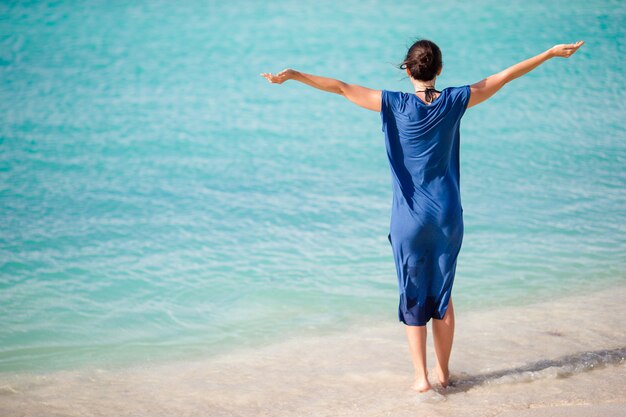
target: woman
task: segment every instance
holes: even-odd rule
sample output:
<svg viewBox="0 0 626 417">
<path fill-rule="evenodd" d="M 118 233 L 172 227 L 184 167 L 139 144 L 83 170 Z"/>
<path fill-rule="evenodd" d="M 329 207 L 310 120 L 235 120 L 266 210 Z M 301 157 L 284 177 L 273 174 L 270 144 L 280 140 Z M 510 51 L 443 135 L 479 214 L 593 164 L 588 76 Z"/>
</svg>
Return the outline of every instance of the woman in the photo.
<svg viewBox="0 0 626 417">
<path fill-rule="evenodd" d="M 432 318 L 437 376 L 442 388 L 450 385 L 448 364 L 452 346 L 455 322 L 451 295 L 457 260 L 463 237 L 463 212 L 460 196 L 459 169 L 459 135 L 460 121 L 466 109 L 487 100 L 509 82 L 525 74 L 552 57 L 570 57 L 584 42 L 557 45 L 537 55 L 473 84 L 436 90 L 435 83 L 442 70 L 442 57 L 440 49 L 431 41 L 423 39 L 417 41 L 410 47 L 400 68 L 405 70 L 416 93 L 371 89 L 329 78 L 304 73 L 288 68 L 275 75 L 268 73 L 260 74 L 271 83 L 280 84 L 288 80 L 296 80 L 321 90 L 342 95 L 357 105 L 380 113 L 392 177 L 393 195 L 389 239 L 396 267 L 400 300 L 398 311 L 399 320 L 405 324 L 416 379 L 412 388 L 418 392 L 425 392 L 431 389 L 426 368 L 426 324 Z"/>
</svg>

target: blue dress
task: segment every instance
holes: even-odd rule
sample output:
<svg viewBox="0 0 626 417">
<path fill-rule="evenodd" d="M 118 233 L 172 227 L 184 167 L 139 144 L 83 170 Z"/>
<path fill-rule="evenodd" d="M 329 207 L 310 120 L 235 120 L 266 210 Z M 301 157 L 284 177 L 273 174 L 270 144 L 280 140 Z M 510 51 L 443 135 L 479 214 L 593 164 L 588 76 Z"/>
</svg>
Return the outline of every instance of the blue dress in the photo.
<svg viewBox="0 0 626 417">
<path fill-rule="evenodd" d="M 444 88 L 432 103 L 426 104 L 413 93 L 382 90 L 381 117 L 391 175 L 393 194 L 389 238 L 398 277 L 399 299 L 398 318 L 407 325 L 424 326 L 431 318 L 442 319 L 447 310 L 454 280 L 457 260 L 464 234 L 463 213 L 460 194 L 459 155 L 460 121 L 466 109 L 470 96 L 470 85 Z"/>
</svg>

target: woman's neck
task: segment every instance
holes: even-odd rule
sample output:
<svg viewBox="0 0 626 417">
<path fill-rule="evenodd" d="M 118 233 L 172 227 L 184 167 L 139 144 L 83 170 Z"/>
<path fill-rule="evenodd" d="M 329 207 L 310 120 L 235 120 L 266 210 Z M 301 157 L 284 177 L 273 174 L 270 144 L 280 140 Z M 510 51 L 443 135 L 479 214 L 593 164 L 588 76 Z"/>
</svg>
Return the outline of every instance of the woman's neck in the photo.
<svg viewBox="0 0 626 417">
<path fill-rule="evenodd" d="M 411 79 L 415 91 L 420 90 L 424 90 L 427 88 L 435 88 L 436 77 L 432 80 L 428 81 L 424 81 Z"/>
</svg>

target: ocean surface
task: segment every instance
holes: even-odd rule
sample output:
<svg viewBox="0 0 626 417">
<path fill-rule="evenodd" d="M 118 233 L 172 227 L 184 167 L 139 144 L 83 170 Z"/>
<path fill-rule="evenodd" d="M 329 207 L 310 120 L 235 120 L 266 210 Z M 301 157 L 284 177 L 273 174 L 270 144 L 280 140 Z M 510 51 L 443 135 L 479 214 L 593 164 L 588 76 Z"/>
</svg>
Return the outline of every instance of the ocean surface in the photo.
<svg viewBox="0 0 626 417">
<path fill-rule="evenodd" d="M 443 50 L 444 68 L 436 87 L 469 85 L 560 43 L 586 42 L 570 59 L 555 58 L 509 84 L 489 100 L 466 111 L 461 126 L 461 188 L 465 230 L 453 292 L 457 316 L 531 305 L 626 285 L 626 3 L 618 1 L 499 2 L 329 1 L 307 2 L 203 1 L 135 1 L 1 2 L 0 7 L 0 373 L 74 370 L 95 365 L 102 369 L 211 357 L 306 336 L 331 337 L 351 327 L 397 322 L 398 289 L 391 249 L 387 240 L 391 202 L 391 181 L 379 114 L 354 105 L 345 99 L 292 81 L 271 85 L 258 74 L 290 68 L 379 89 L 413 91 L 404 71 L 395 68 L 417 37 L 433 39 Z M 551 318 L 549 306 L 540 318 Z"/>
</svg>

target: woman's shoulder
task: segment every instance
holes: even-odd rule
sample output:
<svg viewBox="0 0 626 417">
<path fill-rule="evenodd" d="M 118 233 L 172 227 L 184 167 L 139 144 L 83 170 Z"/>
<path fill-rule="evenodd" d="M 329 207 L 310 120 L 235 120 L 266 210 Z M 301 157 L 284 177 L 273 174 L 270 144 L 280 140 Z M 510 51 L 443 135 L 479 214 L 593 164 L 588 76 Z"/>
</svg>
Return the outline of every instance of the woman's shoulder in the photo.
<svg viewBox="0 0 626 417">
<path fill-rule="evenodd" d="M 455 86 L 449 86 L 440 91 L 445 91 L 449 94 L 452 95 L 461 94 L 467 90 L 468 88 L 469 90 L 469 85 L 459 85 Z"/>
<path fill-rule="evenodd" d="M 393 109 L 397 107 L 397 103 L 401 101 L 401 96 L 403 92 L 391 90 L 383 89 L 381 90 L 382 100 L 382 106 L 381 111 L 383 111 L 387 108 L 389 109 Z"/>
<path fill-rule="evenodd" d="M 470 85 L 469 84 L 465 84 L 463 85 L 446 87 L 444 90 L 447 90 L 448 94 L 455 97 L 458 96 L 462 96 L 468 94 L 470 89 Z"/>
<path fill-rule="evenodd" d="M 404 102 L 408 100 L 412 94 L 404 91 L 394 90 L 389 90 L 383 89 L 382 92 L 383 100 L 387 100 L 389 102 Z"/>
</svg>

